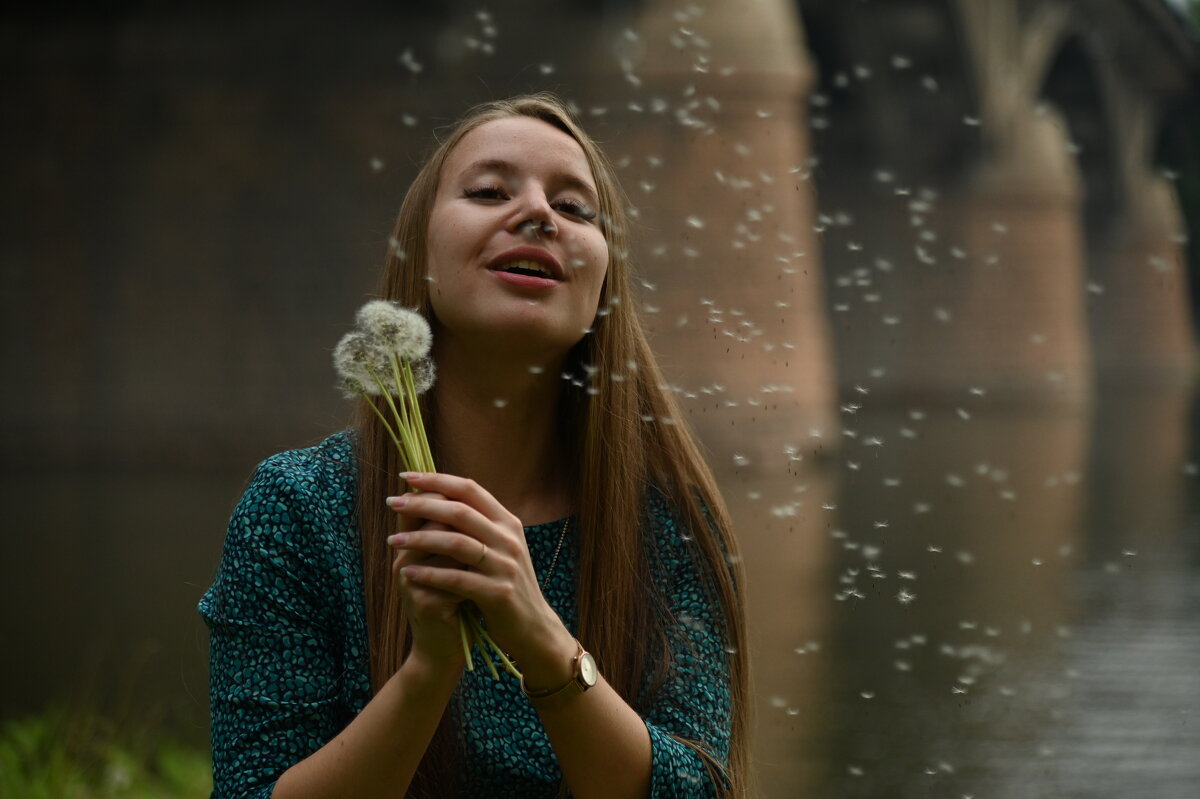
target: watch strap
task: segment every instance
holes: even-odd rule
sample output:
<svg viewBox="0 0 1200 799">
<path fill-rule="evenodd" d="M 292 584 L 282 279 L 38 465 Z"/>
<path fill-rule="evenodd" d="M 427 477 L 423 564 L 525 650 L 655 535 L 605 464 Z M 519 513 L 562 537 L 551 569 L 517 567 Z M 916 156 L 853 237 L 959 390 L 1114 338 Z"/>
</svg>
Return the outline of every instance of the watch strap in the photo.
<svg viewBox="0 0 1200 799">
<path fill-rule="evenodd" d="M 580 642 L 576 638 L 577 651 L 571 662 L 572 675 L 565 683 L 560 686 L 544 690 L 532 691 L 527 688 L 523 676 L 521 680 L 521 690 L 530 702 L 536 705 L 540 705 L 552 700 L 559 700 L 575 696 L 584 692 L 592 686 L 584 681 L 581 672 L 581 662 L 583 657 L 588 654 Z"/>
</svg>

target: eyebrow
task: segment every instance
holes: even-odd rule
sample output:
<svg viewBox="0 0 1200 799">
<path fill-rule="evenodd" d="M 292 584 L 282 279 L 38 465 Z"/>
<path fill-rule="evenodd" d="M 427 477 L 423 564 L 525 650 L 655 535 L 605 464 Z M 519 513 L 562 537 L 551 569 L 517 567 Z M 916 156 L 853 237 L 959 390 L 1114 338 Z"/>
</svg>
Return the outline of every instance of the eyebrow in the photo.
<svg viewBox="0 0 1200 799">
<path fill-rule="evenodd" d="M 482 172 L 496 172 L 506 176 L 512 175 L 519 170 L 511 163 L 501 159 L 481 159 L 469 164 L 459 175 L 466 176 Z M 599 199 L 597 191 L 588 183 L 571 173 L 559 172 L 555 177 L 562 181 L 567 186 L 584 192 L 589 195 L 591 200 L 598 203 Z"/>
</svg>

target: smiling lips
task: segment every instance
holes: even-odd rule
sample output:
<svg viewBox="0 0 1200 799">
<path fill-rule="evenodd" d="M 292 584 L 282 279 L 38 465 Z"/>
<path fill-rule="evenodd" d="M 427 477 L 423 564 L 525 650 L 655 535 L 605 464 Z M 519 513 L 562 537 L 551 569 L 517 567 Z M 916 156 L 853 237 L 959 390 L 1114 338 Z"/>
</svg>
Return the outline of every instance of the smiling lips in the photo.
<svg viewBox="0 0 1200 799">
<path fill-rule="evenodd" d="M 565 275 L 561 265 L 548 251 L 535 247 L 518 247 L 501 253 L 490 262 L 487 268 L 506 282 L 519 286 L 534 288 L 544 288 L 561 282 Z"/>
</svg>

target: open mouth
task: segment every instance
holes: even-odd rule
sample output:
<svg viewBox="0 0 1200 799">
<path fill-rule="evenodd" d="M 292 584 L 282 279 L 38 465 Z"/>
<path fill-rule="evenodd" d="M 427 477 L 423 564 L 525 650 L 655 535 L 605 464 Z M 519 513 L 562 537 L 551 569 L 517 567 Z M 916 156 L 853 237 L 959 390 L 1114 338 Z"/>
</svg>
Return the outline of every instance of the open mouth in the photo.
<svg viewBox="0 0 1200 799">
<path fill-rule="evenodd" d="M 543 264 L 534 261 L 524 260 L 506 263 L 500 268 L 495 270 L 515 274 L 557 280 L 548 267 Z"/>
</svg>

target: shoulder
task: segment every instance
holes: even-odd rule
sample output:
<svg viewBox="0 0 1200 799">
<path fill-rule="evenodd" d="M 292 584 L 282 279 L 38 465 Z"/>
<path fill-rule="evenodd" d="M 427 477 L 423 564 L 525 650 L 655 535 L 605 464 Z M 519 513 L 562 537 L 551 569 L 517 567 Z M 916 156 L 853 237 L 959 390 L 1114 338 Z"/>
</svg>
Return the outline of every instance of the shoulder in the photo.
<svg viewBox="0 0 1200 799">
<path fill-rule="evenodd" d="M 699 512 L 706 523 L 705 529 L 695 530 L 678 498 L 669 494 L 658 484 L 649 484 L 646 489 L 643 502 L 644 523 L 659 544 L 672 544 L 683 549 L 692 549 L 687 545 L 694 541 L 696 536 L 715 533 L 715 525 L 708 507 L 699 496 L 692 496 Z"/>
<path fill-rule="evenodd" d="M 724 580 L 723 567 L 736 582 L 736 552 L 730 552 L 709 506 L 697 492 L 692 491 L 693 509 L 685 509 L 686 503 L 657 484 L 651 484 L 646 489 L 643 507 L 646 545 L 649 549 L 651 569 L 660 575 L 667 574 L 675 582 L 688 582 L 699 581 L 711 589 L 713 582 Z"/>
<path fill-rule="evenodd" d="M 357 471 L 352 440 L 346 432 L 331 436 L 315 446 L 282 452 L 271 456 L 258 465 L 233 514 L 226 542 L 227 548 L 244 542 L 275 550 L 300 545 L 305 548 L 314 544 L 314 538 L 344 538 L 353 525 L 356 502 Z"/>
<path fill-rule="evenodd" d="M 343 432 L 331 436 L 315 446 L 285 451 L 268 457 L 257 466 L 239 506 L 239 511 L 250 510 L 259 505 L 270 515 L 276 517 L 285 513 L 295 514 L 297 510 L 335 512 L 353 507 L 357 480 L 357 472 L 351 435 Z"/>
<path fill-rule="evenodd" d="M 349 432 L 340 432 L 313 446 L 281 452 L 267 458 L 258 465 L 250 484 L 286 488 L 299 493 L 323 492 L 332 489 L 354 489 L 356 473 L 352 438 Z"/>
<path fill-rule="evenodd" d="M 651 550 L 651 562 L 653 566 L 677 575 L 680 568 L 695 568 L 698 555 L 694 533 L 686 521 L 686 516 L 675 501 L 660 487 L 652 484 L 648 486 L 645 492 L 642 509 L 646 543 Z"/>
<path fill-rule="evenodd" d="M 269 593 L 285 587 L 301 594 L 327 590 L 326 581 L 353 578 L 357 540 L 354 531 L 356 473 L 353 446 L 347 434 L 337 434 L 314 446 L 279 453 L 260 462 L 231 516 L 214 585 L 202 601 L 201 611 L 216 615 L 229 603 L 246 594 L 248 585 Z"/>
</svg>

